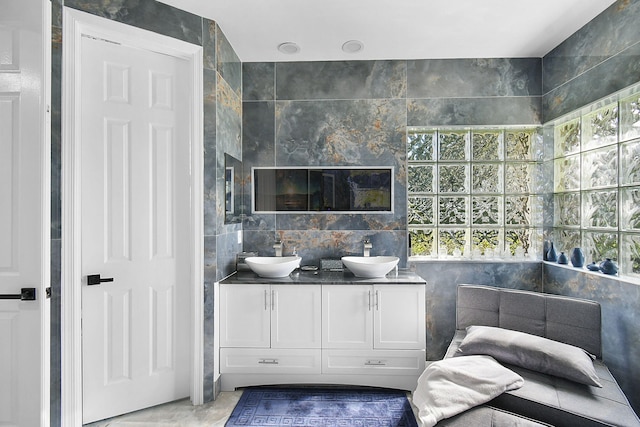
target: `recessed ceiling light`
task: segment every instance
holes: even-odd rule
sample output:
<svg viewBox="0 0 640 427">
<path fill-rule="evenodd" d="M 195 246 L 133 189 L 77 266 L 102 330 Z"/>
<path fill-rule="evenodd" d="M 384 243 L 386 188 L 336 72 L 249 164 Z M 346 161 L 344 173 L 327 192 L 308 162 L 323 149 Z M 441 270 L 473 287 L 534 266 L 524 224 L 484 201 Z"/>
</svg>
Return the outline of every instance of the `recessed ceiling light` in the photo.
<svg viewBox="0 0 640 427">
<path fill-rule="evenodd" d="M 296 43 L 292 42 L 285 42 L 278 45 L 278 50 L 283 53 L 288 54 L 294 54 L 299 52 L 300 48 Z"/>
<path fill-rule="evenodd" d="M 364 49 L 364 45 L 361 41 L 357 40 L 349 40 L 342 45 L 342 50 L 347 53 L 352 54 L 357 53 L 363 50 Z"/>
</svg>

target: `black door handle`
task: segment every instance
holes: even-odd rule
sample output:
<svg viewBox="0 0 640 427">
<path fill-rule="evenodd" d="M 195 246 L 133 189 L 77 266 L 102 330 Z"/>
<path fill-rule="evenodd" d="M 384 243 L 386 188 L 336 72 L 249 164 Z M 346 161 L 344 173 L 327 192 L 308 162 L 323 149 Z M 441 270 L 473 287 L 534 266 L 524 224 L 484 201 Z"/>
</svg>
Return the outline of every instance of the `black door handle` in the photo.
<svg viewBox="0 0 640 427">
<path fill-rule="evenodd" d="M 112 282 L 115 280 L 112 278 L 101 278 L 100 274 L 95 274 L 93 275 L 88 275 L 87 278 L 87 284 L 90 285 L 99 285 L 100 283 L 107 282 Z"/>
<path fill-rule="evenodd" d="M 36 300 L 36 288 L 22 288 L 20 294 L 0 294 L 0 300 L 5 299 L 16 299 L 24 301 L 31 301 Z"/>
</svg>

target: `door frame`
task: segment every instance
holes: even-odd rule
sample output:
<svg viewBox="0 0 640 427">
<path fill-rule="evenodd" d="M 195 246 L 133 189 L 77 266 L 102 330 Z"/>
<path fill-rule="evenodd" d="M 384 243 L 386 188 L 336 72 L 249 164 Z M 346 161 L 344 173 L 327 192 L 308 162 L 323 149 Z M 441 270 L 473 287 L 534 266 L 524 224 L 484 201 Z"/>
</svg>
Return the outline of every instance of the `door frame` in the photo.
<svg viewBox="0 0 640 427">
<path fill-rule="evenodd" d="M 190 344 L 190 397 L 193 405 L 203 404 L 204 297 L 203 278 L 203 104 L 203 50 L 200 46 L 69 8 L 63 7 L 62 113 L 62 208 L 61 305 L 61 424 L 67 426 L 82 426 L 82 355 L 81 306 L 82 296 L 81 255 L 81 213 L 80 98 L 80 71 L 81 37 L 87 36 L 114 41 L 125 45 L 174 56 L 188 61 L 190 72 L 191 110 L 189 127 L 190 135 L 190 203 L 189 207 L 190 227 L 189 239 L 190 255 Z"/>
</svg>

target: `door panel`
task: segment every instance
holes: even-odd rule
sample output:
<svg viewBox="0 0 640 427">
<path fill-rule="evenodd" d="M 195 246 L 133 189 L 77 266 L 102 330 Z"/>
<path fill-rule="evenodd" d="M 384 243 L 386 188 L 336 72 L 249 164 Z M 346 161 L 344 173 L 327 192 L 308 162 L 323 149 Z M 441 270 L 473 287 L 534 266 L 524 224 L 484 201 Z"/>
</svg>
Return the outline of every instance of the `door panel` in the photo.
<svg viewBox="0 0 640 427">
<path fill-rule="evenodd" d="M 424 286 L 408 285 L 374 285 L 375 308 L 374 323 L 374 349 L 424 349 L 426 340 L 425 301 L 425 291 Z"/>
<path fill-rule="evenodd" d="M 151 333 L 151 374 L 158 374 L 171 371 L 175 365 L 174 358 L 174 339 L 175 341 L 173 326 L 171 320 L 178 314 L 174 312 L 175 304 L 174 287 L 167 286 L 163 288 L 149 289 L 149 304 L 151 308 L 151 322 L 153 326 Z"/>
<path fill-rule="evenodd" d="M 371 301 L 373 288 L 369 285 L 350 285 L 348 286 L 323 286 L 322 291 L 323 326 L 322 331 L 323 337 L 322 348 L 369 349 L 373 348 L 373 318 Z"/>
<path fill-rule="evenodd" d="M 166 126 L 155 124 L 151 126 L 151 158 L 152 178 L 150 191 L 152 211 L 152 236 L 152 258 L 173 258 L 173 238 L 174 234 L 173 225 L 173 204 L 172 184 L 174 180 L 172 163 L 173 143 L 173 128 Z"/>
<path fill-rule="evenodd" d="M 131 166 L 130 161 L 130 122 L 108 118 L 105 121 L 107 143 L 105 145 L 105 176 L 107 192 L 105 200 L 105 231 L 107 248 L 105 262 L 130 261 L 131 236 L 130 231 L 131 212 L 129 187 Z"/>
<path fill-rule="evenodd" d="M 46 426 L 49 419 L 49 303 L 45 291 L 49 281 L 49 201 L 50 197 L 49 174 L 50 151 L 48 117 L 45 112 L 50 99 L 48 94 L 49 48 L 50 2 L 41 0 L 9 0 L 2 3 L 0 18 L 0 201 L 0 313 L 0 426 Z M 36 300 L 7 299 L 21 294 L 21 288 L 35 288 Z"/>
<path fill-rule="evenodd" d="M 244 285 L 240 286 L 228 285 L 221 285 L 220 290 L 220 347 L 239 347 L 270 348 L 270 312 L 271 306 L 269 285 Z"/>
<path fill-rule="evenodd" d="M 2 309 L 0 313 L 0 337 L 2 337 L 3 345 L 0 349 L 0 377 L 4 379 L 0 384 L 0 417 L 0 423 L 12 425 L 17 425 L 18 419 L 18 415 L 15 409 L 19 408 L 18 394 L 11 392 L 17 390 L 19 385 L 19 371 L 15 369 L 19 365 L 17 360 L 18 332 L 20 328 L 18 327 L 19 312 L 16 307 L 18 303 L 14 303 L 16 309 L 10 310 L 7 303 L 0 302 Z"/>
<path fill-rule="evenodd" d="M 182 398 L 189 395 L 189 216 L 189 135 L 188 126 L 189 96 L 176 84 L 189 81 L 187 61 L 169 56 L 83 36 L 81 57 L 82 165 L 81 193 L 82 219 L 82 275 L 98 274 L 111 281 L 92 286 L 84 282 L 82 294 L 83 361 L 83 419 L 85 423 Z"/>
<path fill-rule="evenodd" d="M 19 97 L 6 92 L 0 95 L 0 129 L 4 129 L 0 134 L 0 198 L 9 202 L 0 204 L 0 263 L 0 270 L 5 278 L 11 275 L 19 275 L 19 252 L 18 237 L 20 232 L 19 213 L 20 204 L 18 198 L 19 192 L 15 190 L 20 188 L 20 171 L 19 167 L 20 151 L 20 142 L 15 129 L 20 122 L 19 104 Z M 3 74 L 3 83 L 8 83 L 5 79 Z"/>
<path fill-rule="evenodd" d="M 131 328 L 131 289 L 121 292 L 103 293 L 105 310 L 104 314 L 105 318 L 104 326 L 105 330 L 105 348 L 106 360 L 110 361 L 106 369 L 105 382 L 108 384 L 113 384 L 127 380 L 131 380 L 131 337 L 132 333 Z"/>
<path fill-rule="evenodd" d="M 272 285 L 271 338 L 271 347 L 295 349 L 308 348 L 321 348 L 321 302 L 322 294 L 320 285 L 293 286 L 289 285 Z"/>
</svg>

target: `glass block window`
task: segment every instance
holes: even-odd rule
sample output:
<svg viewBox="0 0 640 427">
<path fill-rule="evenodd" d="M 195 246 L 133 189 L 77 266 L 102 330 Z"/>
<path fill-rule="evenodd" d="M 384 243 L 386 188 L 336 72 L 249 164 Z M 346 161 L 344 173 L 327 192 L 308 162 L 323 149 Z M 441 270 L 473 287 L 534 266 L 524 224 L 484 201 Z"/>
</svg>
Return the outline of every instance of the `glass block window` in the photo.
<svg viewBox="0 0 640 427">
<path fill-rule="evenodd" d="M 407 133 L 408 189 L 408 221 L 411 255 L 443 258 L 454 256 L 462 257 L 503 258 L 518 254 L 535 256 L 537 248 L 541 247 L 542 225 L 542 198 L 539 194 L 537 178 L 541 166 L 542 138 L 538 128 L 520 128 L 479 128 L 475 129 L 445 128 L 409 128 Z"/>
<path fill-rule="evenodd" d="M 607 100 L 596 103 L 564 120 L 559 121 L 553 125 L 554 151 L 553 240 L 559 250 L 568 252 L 574 247 L 583 247 L 587 262 L 598 262 L 610 257 L 619 264 L 621 274 L 640 277 L 640 95 L 636 87 L 622 95 L 614 95 Z"/>
</svg>

